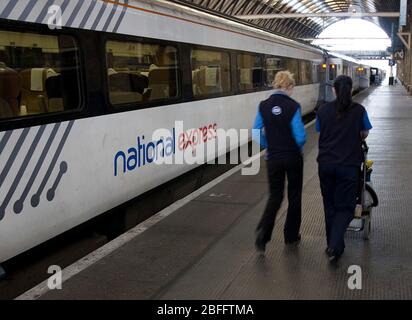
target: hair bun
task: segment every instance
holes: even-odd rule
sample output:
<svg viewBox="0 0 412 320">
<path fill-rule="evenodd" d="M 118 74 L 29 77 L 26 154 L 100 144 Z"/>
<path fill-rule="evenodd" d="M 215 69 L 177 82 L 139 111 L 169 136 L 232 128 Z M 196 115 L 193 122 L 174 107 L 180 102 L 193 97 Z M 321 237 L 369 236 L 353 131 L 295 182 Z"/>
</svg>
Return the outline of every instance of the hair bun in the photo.
<svg viewBox="0 0 412 320">
<path fill-rule="evenodd" d="M 286 89 L 292 86 L 295 86 L 295 82 L 294 75 L 289 71 L 279 71 L 276 75 L 274 80 L 273 85 L 276 89 Z"/>
</svg>

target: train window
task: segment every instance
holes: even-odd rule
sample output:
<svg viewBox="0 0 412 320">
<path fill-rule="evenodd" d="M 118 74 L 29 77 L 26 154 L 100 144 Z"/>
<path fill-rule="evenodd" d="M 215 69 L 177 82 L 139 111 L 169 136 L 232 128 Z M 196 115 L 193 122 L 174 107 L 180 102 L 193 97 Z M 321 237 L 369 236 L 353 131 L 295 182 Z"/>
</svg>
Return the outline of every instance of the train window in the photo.
<svg viewBox="0 0 412 320">
<path fill-rule="evenodd" d="M 229 53 L 224 52 L 200 49 L 193 49 L 191 53 L 192 79 L 193 93 L 195 97 L 218 94 L 222 94 L 230 92 L 231 88 L 230 67 L 230 58 Z"/>
<path fill-rule="evenodd" d="M 119 106 L 150 101 L 155 101 L 173 98 L 179 96 L 178 77 L 179 68 L 177 54 L 177 50 L 174 46 L 133 42 L 107 41 L 106 46 L 106 50 L 108 70 L 108 79 L 110 99 L 111 104 Z"/>
<path fill-rule="evenodd" d="M 325 83 L 326 79 L 326 75 L 327 65 L 326 63 L 322 63 L 318 65 L 317 66 L 317 82 L 320 83 Z"/>
<path fill-rule="evenodd" d="M 330 64 L 329 67 L 329 81 L 333 81 L 337 76 L 337 65 L 335 64 Z"/>
<path fill-rule="evenodd" d="M 299 78 L 300 80 L 300 84 L 303 85 L 313 84 L 312 73 L 312 65 L 310 61 L 306 61 L 302 60 L 299 62 L 300 66 L 299 68 L 300 74 Z"/>
<path fill-rule="evenodd" d="M 237 54 L 237 67 L 239 83 L 239 89 L 242 91 L 249 91 L 258 88 L 262 87 L 262 75 L 263 71 L 262 60 L 259 55 L 247 54 Z"/>
<path fill-rule="evenodd" d="M 317 83 L 321 82 L 322 77 L 322 73 L 321 71 L 322 67 L 323 66 L 318 63 L 313 62 L 312 64 L 311 62 L 312 68 L 312 77 L 313 83 Z"/>
<path fill-rule="evenodd" d="M 285 69 L 289 71 L 293 74 L 297 85 L 301 84 L 300 83 L 299 76 L 299 60 L 291 58 L 285 58 L 284 61 Z"/>
<path fill-rule="evenodd" d="M 347 76 L 350 76 L 350 71 L 349 69 L 350 67 L 346 65 L 344 65 L 343 68 L 343 74 Z"/>
<path fill-rule="evenodd" d="M 358 67 L 357 69 L 357 73 L 359 76 L 363 76 L 367 75 L 367 69 L 363 67 Z"/>
<path fill-rule="evenodd" d="M 65 111 L 79 108 L 81 97 L 78 47 L 74 38 L 66 35 L 48 35 L 25 32 L 0 31 L 0 118 L 6 118 Z"/>
<path fill-rule="evenodd" d="M 283 65 L 282 59 L 283 58 L 270 56 L 265 58 L 265 67 L 264 71 L 265 75 L 265 85 L 269 87 L 272 87 L 277 72 L 284 70 Z"/>
</svg>

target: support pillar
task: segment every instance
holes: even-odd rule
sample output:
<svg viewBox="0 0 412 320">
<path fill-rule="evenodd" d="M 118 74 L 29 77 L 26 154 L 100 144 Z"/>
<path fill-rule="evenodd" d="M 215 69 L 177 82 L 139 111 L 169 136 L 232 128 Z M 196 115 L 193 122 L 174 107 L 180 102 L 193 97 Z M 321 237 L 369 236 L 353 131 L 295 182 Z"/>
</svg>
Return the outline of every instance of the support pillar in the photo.
<svg viewBox="0 0 412 320">
<path fill-rule="evenodd" d="M 412 30 L 412 18 L 411 14 L 412 10 L 412 5 L 408 4 L 407 12 L 409 13 L 407 16 L 408 17 L 406 26 L 403 26 L 398 35 L 400 37 L 404 36 L 401 39 L 404 44 L 404 55 L 403 59 L 399 59 L 397 62 L 397 76 L 398 78 L 410 94 L 412 94 L 412 52 L 412 48 L 408 47 L 408 41 L 410 46 Z"/>
</svg>

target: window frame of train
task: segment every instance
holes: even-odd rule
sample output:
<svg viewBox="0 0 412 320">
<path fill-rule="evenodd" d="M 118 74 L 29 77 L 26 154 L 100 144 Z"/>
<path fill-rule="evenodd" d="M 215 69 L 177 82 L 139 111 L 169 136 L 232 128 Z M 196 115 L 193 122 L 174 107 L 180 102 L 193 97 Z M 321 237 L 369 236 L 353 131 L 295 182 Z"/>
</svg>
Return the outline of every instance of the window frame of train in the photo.
<svg viewBox="0 0 412 320">
<path fill-rule="evenodd" d="M 313 62 L 309 60 L 307 60 L 299 59 L 299 85 L 310 85 L 316 83 L 314 82 L 313 71 Z M 309 75 L 309 79 L 304 84 L 303 80 L 302 73 L 305 72 L 305 77 Z M 305 69 L 304 71 L 302 67 L 304 65 L 305 65 Z"/>
<path fill-rule="evenodd" d="M 74 54 L 74 58 L 77 64 L 74 66 L 76 73 L 77 84 L 78 104 L 75 108 L 52 112 L 43 112 L 0 118 L 0 132 L 6 130 L 15 129 L 51 123 L 61 122 L 78 118 L 84 117 L 86 113 L 86 109 L 85 105 L 87 92 L 84 65 L 85 60 L 82 50 L 82 44 L 78 31 L 69 29 L 59 30 L 60 29 L 50 30 L 46 25 L 16 21 L 12 21 L 0 19 L 0 31 L 5 32 L 28 34 L 35 34 L 41 36 L 45 36 L 56 37 L 58 44 L 61 37 L 69 37 L 72 41 Z M 58 58 L 60 63 L 62 62 L 61 53 Z M 60 86 L 64 91 L 64 85 Z M 40 67 L 44 70 L 45 66 Z M 25 70 L 29 68 L 21 68 Z M 29 91 L 34 91 L 30 89 Z M 18 47 L 15 48 L 24 48 Z"/>
<path fill-rule="evenodd" d="M 269 55 L 265 55 L 264 58 L 263 68 L 264 80 L 263 80 L 265 88 L 272 90 L 273 88 L 273 83 L 275 79 L 277 73 L 285 70 L 284 61 L 285 57 L 279 56 Z M 269 69 L 272 70 L 277 70 L 274 74 L 273 78 L 269 83 L 268 80 L 268 67 L 267 60 L 269 59 L 277 60 L 280 62 L 279 65 L 280 69 Z"/>
<path fill-rule="evenodd" d="M 328 79 L 329 81 L 333 81 L 337 78 L 338 70 L 338 64 L 336 63 L 330 63 L 329 66 L 328 75 Z M 335 67 L 332 67 L 333 66 Z"/>
<path fill-rule="evenodd" d="M 317 66 L 317 76 L 318 82 L 316 82 L 322 84 L 320 85 L 325 85 L 327 81 L 327 72 L 328 66 L 327 62 L 323 61 L 321 61 Z"/>
<path fill-rule="evenodd" d="M 119 34 L 105 34 L 102 39 L 103 60 L 102 71 L 105 78 L 104 84 L 105 98 L 106 102 L 109 107 L 108 111 L 113 113 L 130 111 L 156 107 L 158 106 L 171 105 L 180 103 L 184 101 L 183 91 L 182 60 L 182 43 L 171 41 L 135 36 Z M 176 65 L 175 63 L 176 71 L 176 87 L 177 95 L 173 97 L 144 101 L 139 101 L 120 104 L 113 104 L 110 95 L 110 82 L 108 73 L 109 65 L 107 48 L 108 42 L 131 43 L 146 45 L 160 46 L 167 47 L 171 47 L 175 49 Z"/>
<path fill-rule="evenodd" d="M 368 75 L 367 68 L 366 68 L 363 66 L 359 66 L 356 68 L 356 72 L 357 76 L 363 77 L 361 76 L 366 76 Z"/>
<path fill-rule="evenodd" d="M 263 75 L 264 73 L 264 55 L 256 53 L 243 51 L 236 51 L 236 63 L 231 65 L 234 65 L 236 70 L 236 78 L 237 90 L 238 94 L 250 93 L 265 90 L 265 83 Z M 253 57 L 255 59 L 257 58 L 260 64 L 259 83 L 255 84 L 253 73 L 251 74 L 247 72 L 248 68 L 240 68 L 240 57 L 245 56 Z M 251 84 L 253 88 L 242 88 L 242 85 Z M 245 80 L 251 80 L 246 83 L 242 83 L 242 77 L 244 81 Z M 252 70 L 257 66 L 253 66 L 250 70 Z M 242 76 L 242 70 L 244 71 Z"/>
<path fill-rule="evenodd" d="M 232 96 L 238 94 L 239 94 L 236 89 L 236 85 L 237 79 L 234 79 L 233 72 L 234 64 L 236 61 L 233 54 L 238 52 L 237 51 L 216 47 L 207 46 L 190 44 L 190 49 L 188 50 L 189 56 L 188 55 L 189 63 L 189 67 L 190 75 L 192 90 L 192 100 L 195 101 L 209 99 L 224 97 Z M 198 50 L 223 53 L 227 55 L 229 59 L 228 66 L 228 73 L 230 82 L 229 85 L 229 90 L 225 92 L 224 91 L 216 93 L 208 93 L 204 94 L 196 95 L 193 89 L 193 74 L 194 68 L 192 62 L 192 53 L 194 50 Z"/>
<path fill-rule="evenodd" d="M 350 73 L 351 66 L 348 64 L 343 63 L 342 68 L 342 75 L 349 76 L 350 78 L 350 75 L 351 71 Z"/>
<path fill-rule="evenodd" d="M 313 61 L 311 62 L 312 68 L 312 75 L 313 83 L 311 84 L 320 84 L 322 81 L 323 75 L 322 68 L 323 62 L 315 61 L 317 62 Z"/>
<path fill-rule="evenodd" d="M 300 86 L 301 85 L 300 72 L 300 59 L 288 57 L 283 57 L 284 65 L 284 70 L 290 71 L 294 76 L 296 86 Z M 297 69 L 295 70 L 291 70 L 290 65 L 289 67 L 288 62 L 291 62 L 296 63 Z"/>
</svg>

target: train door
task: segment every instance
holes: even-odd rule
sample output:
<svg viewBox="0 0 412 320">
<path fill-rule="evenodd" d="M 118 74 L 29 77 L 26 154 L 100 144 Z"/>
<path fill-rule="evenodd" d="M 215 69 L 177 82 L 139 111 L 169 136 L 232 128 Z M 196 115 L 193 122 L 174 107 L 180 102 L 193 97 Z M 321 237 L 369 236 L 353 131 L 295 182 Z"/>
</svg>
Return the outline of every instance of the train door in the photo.
<svg viewBox="0 0 412 320">
<path fill-rule="evenodd" d="M 322 63 L 320 64 L 313 64 L 313 69 L 314 79 L 320 84 L 319 89 L 318 102 L 318 106 L 322 104 L 326 101 L 325 97 L 326 89 L 327 68 L 327 63 Z"/>
<path fill-rule="evenodd" d="M 332 62 L 327 64 L 326 78 L 325 87 L 325 101 L 328 102 L 332 101 L 336 98 L 333 92 L 333 81 L 336 79 L 337 75 L 337 64 Z"/>
<path fill-rule="evenodd" d="M 378 78 L 378 69 L 376 68 L 370 68 L 370 85 L 374 85 L 377 84 Z"/>
</svg>

